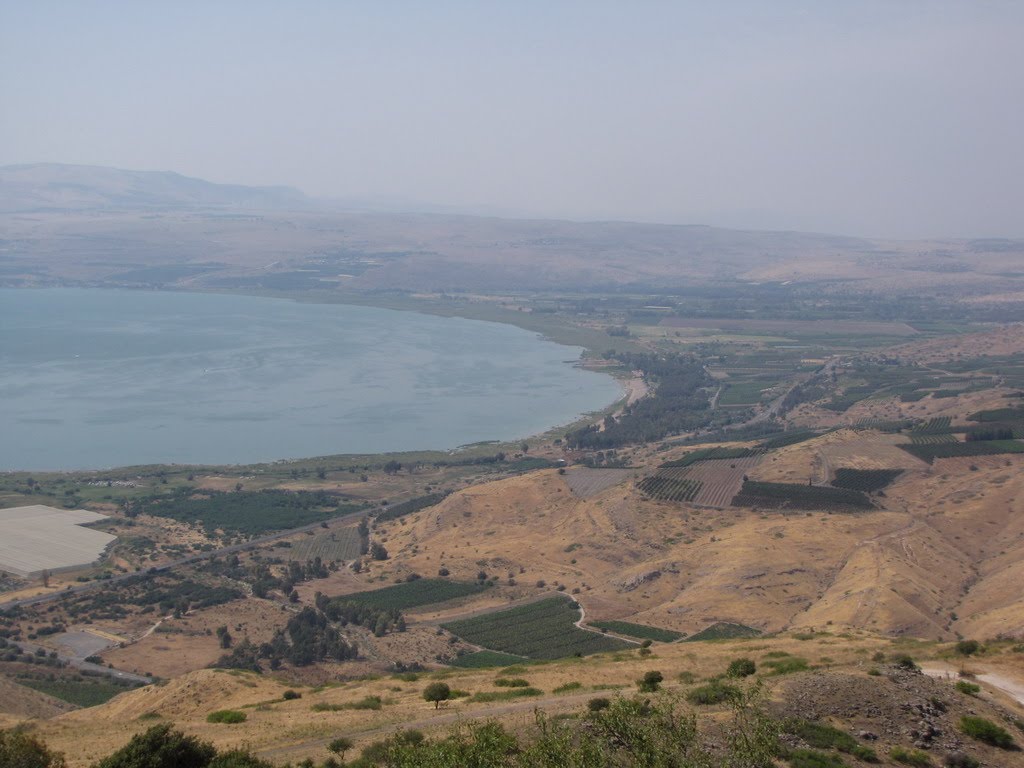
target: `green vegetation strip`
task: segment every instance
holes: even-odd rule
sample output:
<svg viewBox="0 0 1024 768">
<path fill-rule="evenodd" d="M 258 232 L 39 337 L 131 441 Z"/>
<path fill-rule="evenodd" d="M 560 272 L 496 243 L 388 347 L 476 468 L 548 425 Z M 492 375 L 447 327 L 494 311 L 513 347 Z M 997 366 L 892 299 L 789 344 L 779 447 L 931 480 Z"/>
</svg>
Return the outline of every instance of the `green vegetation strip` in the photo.
<svg viewBox="0 0 1024 768">
<path fill-rule="evenodd" d="M 1024 443 L 1014 440 L 988 440 L 958 443 L 918 445 L 910 444 L 899 444 L 900 448 L 930 464 L 937 458 L 947 458 L 1024 453 Z"/>
<path fill-rule="evenodd" d="M 460 656 L 451 662 L 451 666 L 462 668 L 473 669 L 500 667 L 523 663 L 526 659 L 520 656 L 493 651 L 484 650 Z"/>
<path fill-rule="evenodd" d="M 700 461 L 714 459 L 728 459 L 749 457 L 761 453 L 760 449 L 743 448 L 713 447 L 711 448 L 699 449 L 687 454 L 682 458 L 664 463 L 659 467 L 664 468 L 685 467 Z"/>
<path fill-rule="evenodd" d="M 552 659 L 624 649 L 629 645 L 623 641 L 580 629 L 575 624 L 582 616 L 575 603 L 565 598 L 553 597 L 530 604 L 444 625 L 445 629 L 467 641 L 494 650 L 535 659 Z"/>
<path fill-rule="evenodd" d="M 796 484 L 759 482 L 747 480 L 732 501 L 732 506 L 778 509 L 821 510 L 847 511 L 873 508 L 869 498 L 859 491 L 842 488 Z"/>
<path fill-rule="evenodd" d="M 760 630 L 739 623 L 725 622 L 718 622 L 685 639 L 686 642 L 704 641 L 749 638 L 756 637 L 762 634 Z"/>
<path fill-rule="evenodd" d="M 638 489 L 643 493 L 652 498 L 670 501 L 683 502 L 692 501 L 698 493 L 702 485 L 701 481 L 690 479 L 682 479 L 663 476 L 659 474 L 642 479 L 637 485 Z"/>
<path fill-rule="evenodd" d="M 672 642 L 683 637 L 682 633 L 644 625 L 621 621 L 594 621 L 589 624 L 597 628 L 639 639 L 648 639 L 660 642 Z"/>
<path fill-rule="evenodd" d="M 376 515 L 375 519 L 379 522 L 393 520 L 413 513 L 437 504 L 445 498 L 448 494 L 439 492 L 425 495 L 407 501 L 392 505 L 385 510 Z"/>
<path fill-rule="evenodd" d="M 60 680 L 18 679 L 18 683 L 24 686 L 80 707 L 90 707 L 102 704 L 129 689 L 127 686 L 98 681 L 94 682 L 90 681 Z"/>
<path fill-rule="evenodd" d="M 479 593 L 488 588 L 485 584 L 448 581 L 444 579 L 421 579 L 414 581 L 395 585 L 379 589 L 338 596 L 334 599 L 370 606 L 384 610 L 403 610 L 447 601 Z"/>
<path fill-rule="evenodd" d="M 880 490 L 897 478 L 904 471 L 900 469 L 879 469 L 865 470 L 846 468 L 838 468 L 831 484 L 835 487 L 842 488 L 869 493 Z"/>
<path fill-rule="evenodd" d="M 252 535 L 304 526 L 357 511 L 360 506 L 340 504 L 337 498 L 324 492 L 269 490 L 250 492 L 241 491 L 230 493 L 210 491 L 199 491 L 190 487 L 183 487 L 170 496 L 143 498 L 134 503 L 130 510 L 132 515 L 140 513 L 169 518 L 182 522 L 201 526 L 208 531 L 221 530 L 225 532 Z"/>
</svg>

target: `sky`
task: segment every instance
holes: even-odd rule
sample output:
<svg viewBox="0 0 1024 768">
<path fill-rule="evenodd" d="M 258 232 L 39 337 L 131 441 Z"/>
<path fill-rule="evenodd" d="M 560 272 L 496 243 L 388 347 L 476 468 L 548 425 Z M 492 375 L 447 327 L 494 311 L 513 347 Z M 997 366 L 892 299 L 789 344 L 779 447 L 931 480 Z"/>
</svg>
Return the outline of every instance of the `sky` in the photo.
<svg viewBox="0 0 1024 768">
<path fill-rule="evenodd" d="M 550 218 L 605 219 L 815 231 L 892 238 L 1024 237 L 1024 3 L 1007 0 L 925 0 L 649 2 L 526 0 L 449 2 L 192 0 L 124 2 L 0 0 L 0 164 L 55 162 L 173 171 L 218 182 L 294 186 L 311 195 L 397 207 Z"/>
</svg>

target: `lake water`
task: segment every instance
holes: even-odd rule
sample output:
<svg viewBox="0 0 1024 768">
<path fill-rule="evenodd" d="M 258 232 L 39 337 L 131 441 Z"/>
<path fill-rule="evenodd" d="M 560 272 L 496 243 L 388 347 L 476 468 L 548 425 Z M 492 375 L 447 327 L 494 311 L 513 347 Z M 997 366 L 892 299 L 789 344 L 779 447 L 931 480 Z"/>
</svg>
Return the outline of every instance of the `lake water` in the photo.
<svg viewBox="0 0 1024 768">
<path fill-rule="evenodd" d="M 452 448 L 477 441 L 526 437 L 606 406 L 621 395 L 612 378 L 571 366 L 581 350 L 545 341 L 532 332 L 500 324 L 355 306 L 299 303 L 288 300 L 207 294 L 76 289 L 0 289 L 0 469 L 60 469 L 99 468 L 152 463 L 242 463 L 333 454 Z"/>
</svg>

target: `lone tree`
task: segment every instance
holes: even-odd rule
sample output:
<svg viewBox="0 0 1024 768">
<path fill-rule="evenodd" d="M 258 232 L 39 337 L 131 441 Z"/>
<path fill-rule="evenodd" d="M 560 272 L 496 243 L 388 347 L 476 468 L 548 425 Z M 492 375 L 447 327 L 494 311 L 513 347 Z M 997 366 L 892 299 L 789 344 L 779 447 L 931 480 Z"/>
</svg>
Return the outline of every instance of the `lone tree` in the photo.
<svg viewBox="0 0 1024 768">
<path fill-rule="evenodd" d="M 337 754 L 341 760 L 344 760 L 345 753 L 354 746 L 352 740 L 346 737 L 338 737 L 329 743 L 328 750 L 335 754 Z"/>
<path fill-rule="evenodd" d="M 423 697 L 426 701 L 435 703 L 435 709 L 439 708 L 440 702 L 449 700 L 451 697 L 451 689 L 446 683 L 440 682 L 435 682 L 428 685 L 424 690 Z"/>
<path fill-rule="evenodd" d="M 640 679 L 637 682 L 638 687 L 641 692 L 656 692 L 664 679 L 661 671 L 649 671 Z"/>
</svg>

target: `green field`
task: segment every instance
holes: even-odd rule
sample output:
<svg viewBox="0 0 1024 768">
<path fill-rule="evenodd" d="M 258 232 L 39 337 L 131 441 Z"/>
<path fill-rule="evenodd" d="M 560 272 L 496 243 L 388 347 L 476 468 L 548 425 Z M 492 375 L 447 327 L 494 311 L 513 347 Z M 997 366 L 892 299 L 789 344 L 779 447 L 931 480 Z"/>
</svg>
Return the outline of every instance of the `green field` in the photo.
<svg viewBox="0 0 1024 768">
<path fill-rule="evenodd" d="M 293 542 L 287 558 L 304 562 L 319 557 L 324 562 L 352 560 L 360 556 L 360 538 L 355 526 L 337 527 L 327 532 L 318 532 L 313 535 L 305 536 Z"/>
<path fill-rule="evenodd" d="M 759 482 L 747 480 L 732 501 L 733 506 L 781 509 L 849 511 L 873 508 L 870 499 L 859 491 L 825 486 L 812 486 L 800 484 Z"/>
<path fill-rule="evenodd" d="M 757 404 L 762 398 L 762 390 L 771 386 L 771 382 L 759 380 L 749 380 L 747 381 L 737 381 L 728 383 L 721 394 L 717 403 L 721 406 L 736 406 Z"/>
<path fill-rule="evenodd" d="M 119 685 L 107 682 L 86 680 L 46 680 L 30 678 L 20 678 L 16 681 L 24 686 L 81 707 L 90 707 L 99 705 L 126 691 L 131 690 L 131 686 Z"/>
<path fill-rule="evenodd" d="M 637 485 L 639 490 L 652 498 L 681 502 L 692 501 L 700 490 L 702 483 L 696 480 L 671 478 L 660 475 L 655 475 L 644 478 Z"/>
<path fill-rule="evenodd" d="M 463 655 L 451 662 L 451 666 L 470 669 L 498 667 L 504 667 L 525 662 L 526 658 L 505 653 L 485 650 Z"/>
<path fill-rule="evenodd" d="M 378 589 L 333 597 L 333 600 L 358 603 L 383 610 L 404 610 L 447 601 L 479 593 L 487 589 L 487 585 L 477 583 L 457 582 L 440 579 L 421 579 Z"/>
<path fill-rule="evenodd" d="M 357 511 L 359 506 L 339 503 L 338 498 L 323 492 L 270 490 L 233 492 L 199 491 L 187 488 L 170 496 L 141 499 L 133 505 L 133 512 L 165 517 L 200 526 L 208 532 L 216 530 L 253 536 L 273 531 L 300 527 Z"/>
<path fill-rule="evenodd" d="M 762 634 L 760 630 L 741 624 L 728 622 L 718 622 L 685 639 L 686 642 L 736 639 L 757 637 Z"/>
<path fill-rule="evenodd" d="M 581 617 L 579 609 L 567 598 L 553 597 L 530 604 L 444 625 L 444 629 L 469 642 L 494 650 L 535 659 L 552 659 L 624 649 L 630 646 L 623 641 L 580 629 L 574 625 Z"/>
<path fill-rule="evenodd" d="M 846 468 L 838 468 L 831 484 L 836 487 L 869 493 L 882 489 L 898 477 L 904 471 L 900 469 L 881 469 L 865 470 Z"/>
<path fill-rule="evenodd" d="M 938 444 L 914 445 L 901 444 L 899 447 L 911 454 L 931 464 L 938 458 L 968 457 L 977 456 L 1024 453 L 1024 443 L 1016 440 L 984 440 L 979 441 Z"/>
<path fill-rule="evenodd" d="M 591 626 L 630 637 L 644 640 L 649 639 L 655 641 L 668 643 L 682 638 L 683 634 L 675 631 L 622 621 L 598 621 L 588 622 Z"/>
<path fill-rule="evenodd" d="M 418 497 L 396 504 L 390 506 L 386 509 L 375 516 L 375 519 L 379 522 L 390 521 L 413 513 L 437 504 L 445 498 L 448 494 L 439 492 Z"/>
<path fill-rule="evenodd" d="M 670 468 L 685 467 L 700 461 L 712 459 L 724 459 L 743 458 L 755 455 L 762 452 L 758 449 L 744 448 L 712 447 L 693 451 L 678 459 L 661 464 L 659 468 Z"/>
</svg>

